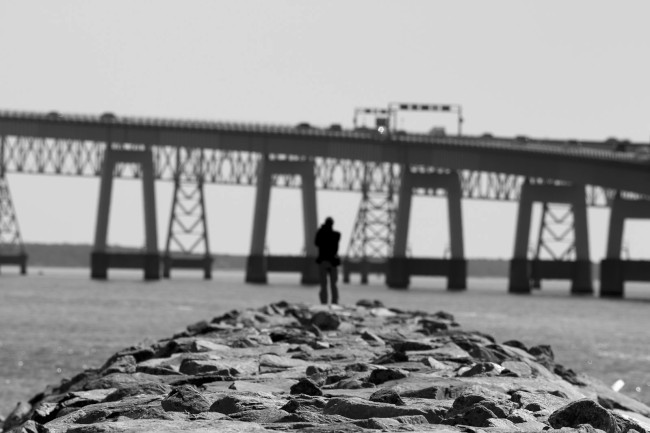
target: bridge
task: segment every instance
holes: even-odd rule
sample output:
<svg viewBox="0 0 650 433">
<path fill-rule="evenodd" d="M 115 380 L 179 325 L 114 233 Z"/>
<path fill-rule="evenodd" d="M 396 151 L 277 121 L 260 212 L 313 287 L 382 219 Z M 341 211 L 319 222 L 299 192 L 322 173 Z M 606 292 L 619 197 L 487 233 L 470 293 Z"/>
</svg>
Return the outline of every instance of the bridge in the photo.
<svg viewBox="0 0 650 433">
<path fill-rule="evenodd" d="M 271 125 L 126 117 L 118 117 L 109 113 L 98 116 L 3 111 L 0 120 L 0 263 L 20 265 L 25 271 L 26 259 L 5 173 L 27 173 L 101 178 L 94 247 L 91 259 L 91 278 L 104 279 L 109 268 L 142 268 L 146 280 L 169 276 L 172 268 L 199 268 L 208 279 L 212 271 L 203 188 L 206 183 L 256 186 L 257 192 L 246 281 L 265 284 L 267 271 L 299 271 L 304 285 L 317 282 L 312 240 L 318 223 L 316 212 L 316 190 L 357 191 L 362 195 L 352 238 L 344 263 L 344 278 L 357 271 L 365 282 L 369 272 L 383 272 L 389 288 L 406 289 L 412 275 L 441 275 L 447 277 L 449 290 L 466 289 L 466 259 L 464 255 L 461 199 L 519 201 L 514 251 L 510 269 L 509 291 L 526 294 L 544 278 L 560 278 L 572 280 L 571 293 L 593 293 L 586 215 L 586 206 L 611 207 L 606 259 L 601 262 L 600 296 L 622 297 L 626 280 L 650 281 L 650 267 L 645 262 L 621 259 L 622 232 L 625 218 L 650 218 L 650 160 L 646 144 L 506 137 L 428 134 L 417 134 L 373 128 L 344 129 L 337 125 L 321 128 L 302 123 L 297 125 Z M 109 251 L 106 243 L 112 184 L 115 177 L 142 181 L 145 216 L 145 245 L 142 253 L 118 253 Z M 449 256 L 436 258 L 408 257 L 406 246 L 411 202 L 412 194 L 447 197 L 449 213 L 450 243 Z M 276 257 L 264 254 L 270 190 L 274 186 L 302 189 L 305 245 L 304 255 Z M 162 254 L 158 247 L 154 186 L 156 180 L 174 182 L 174 193 L 166 243 Z M 533 252 L 528 246 L 532 203 L 543 202 L 542 222 Z"/>
</svg>

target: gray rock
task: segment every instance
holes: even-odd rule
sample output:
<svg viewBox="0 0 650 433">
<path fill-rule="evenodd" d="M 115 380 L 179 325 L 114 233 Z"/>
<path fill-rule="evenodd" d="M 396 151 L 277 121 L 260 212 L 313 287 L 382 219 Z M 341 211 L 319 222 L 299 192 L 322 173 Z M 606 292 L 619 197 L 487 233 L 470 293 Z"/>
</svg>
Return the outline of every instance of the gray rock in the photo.
<svg viewBox="0 0 650 433">
<path fill-rule="evenodd" d="M 102 375 L 106 375 L 114 373 L 121 373 L 128 374 L 135 373 L 136 369 L 136 360 L 134 356 L 130 355 L 125 355 L 123 356 L 117 357 L 114 361 L 104 367 L 101 372 Z"/>
<path fill-rule="evenodd" d="M 568 403 L 568 399 L 556 396 L 544 391 L 539 391 L 535 393 L 524 391 L 517 391 L 512 394 L 511 400 L 518 404 L 520 408 L 533 412 L 537 412 L 545 410 L 554 411 L 564 406 Z"/>
<path fill-rule="evenodd" d="M 166 395 L 171 391 L 171 387 L 169 385 L 153 382 L 144 381 L 139 383 L 129 384 L 117 389 L 106 396 L 104 401 L 109 402 L 122 400 L 127 397 L 142 395 Z"/>
<path fill-rule="evenodd" d="M 323 410 L 324 415 L 338 415 L 353 419 L 384 418 L 392 418 L 400 416 L 413 415 L 422 415 L 431 423 L 436 423 L 440 421 L 440 417 L 434 409 L 425 409 L 406 406 L 400 406 L 384 403 L 378 403 L 358 398 L 331 398 L 328 402 Z"/>
<path fill-rule="evenodd" d="M 501 365 L 505 370 L 501 373 L 504 374 L 506 370 L 512 373 L 517 377 L 531 377 L 533 372 L 531 367 L 525 362 L 521 361 L 504 361 Z"/>
<path fill-rule="evenodd" d="M 401 406 L 405 405 L 404 401 L 403 401 L 399 395 L 395 390 L 383 388 L 373 393 L 369 398 L 369 400 L 374 402 L 385 403 Z"/>
<path fill-rule="evenodd" d="M 3 427 L 3 431 L 7 431 L 11 429 L 20 425 L 28 420 L 30 415 L 32 411 L 32 407 L 29 403 L 21 401 L 17 403 L 16 407 L 12 411 L 7 417 L 4 422 Z"/>
<path fill-rule="evenodd" d="M 230 415 L 235 413 L 254 410 L 276 409 L 283 404 L 264 397 L 252 395 L 222 395 L 208 408 L 212 412 L 218 412 L 226 415 Z"/>
<path fill-rule="evenodd" d="M 334 330 L 338 329 L 341 323 L 339 316 L 333 313 L 326 311 L 319 311 L 314 314 L 311 319 L 311 324 L 315 326 L 319 329 L 323 331 L 327 331 Z"/>
<path fill-rule="evenodd" d="M 161 403 L 163 410 L 170 412 L 186 412 L 196 414 L 210 410 L 210 403 L 194 386 L 188 385 L 183 385 L 174 389 Z"/>
<path fill-rule="evenodd" d="M 384 369 L 377 369 L 372 371 L 368 380 L 371 384 L 379 385 L 389 381 L 402 379 L 408 376 L 408 372 L 401 370 L 389 368 Z"/>
<path fill-rule="evenodd" d="M 312 396 L 321 396 L 324 394 L 319 387 L 311 380 L 306 378 L 302 378 L 295 384 L 290 388 L 290 392 L 292 395 L 297 394 L 302 394 Z"/>
<path fill-rule="evenodd" d="M 50 430 L 46 427 L 30 419 L 21 425 L 15 427 L 7 431 L 10 433 L 50 433 Z"/>
<path fill-rule="evenodd" d="M 558 409 L 549 416 L 548 420 L 550 425 L 554 428 L 570 427 L 575 428 L 582 424 L 588 424 L 607 433 L 618 433 L 617 425 L 615 417 L 607 410 L 594 401 L 587 399 L 581 399 L 570 403 Z"/>
<path fill-rule="evenodd" d="M 505 432 L 539 432 L 550 429 L 551 420 L 562 433 L 642 433 L 650 428 L 650 408 L 582 375 L 555 364 L 550 346 L 537 346 L 529 350 L 517 341 L 499 345 L 489 335 L 461 330 L 450 314 L 390 309 L 370 301 L 358 307 L 337 306 L 325 312 L 319 307 L 281 302 L 254 309 L 230 312 L 209 322 L 200 321 L 170 339 L 125 349 L 111 356 L 101 369 L 89 369 L 34 397 L 7 421 L 22 433 L 46 429 L 52 433 L 74 432 L 205 431 L 243 431 L 368 432 L 372 431 Z M 602 403 L 606 408 L 582 401 L 585 396 Z M 585 404 L 586 408 L 575 409 L 571 404 Z"/>
</svg>

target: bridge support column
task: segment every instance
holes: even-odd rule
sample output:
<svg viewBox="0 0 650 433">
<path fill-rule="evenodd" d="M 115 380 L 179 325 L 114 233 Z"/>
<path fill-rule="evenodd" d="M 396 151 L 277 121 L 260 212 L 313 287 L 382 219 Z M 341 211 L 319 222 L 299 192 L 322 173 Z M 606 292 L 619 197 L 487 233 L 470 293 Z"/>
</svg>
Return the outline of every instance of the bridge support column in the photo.
<svg viewBox="0 0 650 433">
<path fill-rule="evenodd" d="M 300 161 L 270 160 L 267 155 L 259 162 L 258 169 L 256 198 L 250 254 L 248 258 L 245 281 L 249 283 L 256 283 L 263 284 L 267 283 L 267 271 L 296 271 L 301 272 L 301 285 L 314 285 L 319 283 L 318 267 L 315 261 L 317 254 L 314 240 L 318 223 L 317 215 L 314 165 L 312 161 Z M 272 177 L 278 174 L 301 175 L 302 185 L 303 218 L 305 245 L 305 256 L 301 257 L 265 257 L 265 248 Z"/>
<path fill-rule="evenodd" d="M 94 247 L 91 257 L 91 279 L 106 279 L 109 268 L 138 268 L 143 270 L 145 280 L 156 280 L 160 278 L 160 256 L 158 251 L 153 162 L 151 148 L 147 146 L 140 150 L 121 149 L 108 144 L 104 154 L 100 180 L 100 189 Z M 140 165 L 142 172 L 145 230 L 145 251 L 141 253 L 113 253 L 107 251 L 107 238 L 114 170 L 118 163 L 134 163 Z"/>
<path fill-rule="evenodd" d="M 392 257 L 388 260 L 386 282 L 389 288 L 404 289 L 408 287 L 411 275 L 442 275 L 447 277 L 447 289 L 452 290 L 461 290 L 466 289 L 466 261 L 464 257 L 463 235 L 462 228 L 461 189 L 460 180 L 457 173 L 442 174 L 438 173 L 413 173 L 406 166 L 402 171 L 395 231 L 395 238 Z M 426 188 L 443 189 L 447 192 L 451 255 L 451 259 L 414 259 L 406 257 L 406 249 L 413 188 Z"/>
<path fill-rule="evenodd" d="M 571 294 L 593 294 L 593 287 L 589 251 L 585 194 L 584 187 L 579 185 L 572 186 L 554 185 L 533 185 L 527 182 L 522 187 L 519 206 L 515 239 L 514 254 L 510 264 L 509 292 L 514 293 L 531 293 L 531 279 L 540 280 L 544 278 L 560 278 L 572 280 Z M 537 259 L 531 262 L 527 255 L 533 202 L 570 204 L 573 217 L 573 224 L 575 259 L 571 261 L 555 260 L 541 260 Z"/>
<path fill-rule="evenodd" d="M 624 297 L 624 281 L 650 281 L 650 262 L 642 260 L 621 260 L 621 253 L 625 219 L 650 219 L 650 201 L 644 200 L 625 200 L 617 193 L 612 203 L 611 208 L 607 249 L 606 258 L 601 261 L 600 274 L 600 296 L 619 298 Z"/>
<path fill-rule="evenodd" d="M 203 160 L 203 149 L 176 148 L 176 172 L 174 178 L 174 193 L 168 229 L 168 233 L 163 263 L 163 278 L 170 278 L 171 268 L 199 269 L 203 271 L 204 279 L 212 279 L 212 259 L 209 246 L 204 193 Z"/>
</svg>

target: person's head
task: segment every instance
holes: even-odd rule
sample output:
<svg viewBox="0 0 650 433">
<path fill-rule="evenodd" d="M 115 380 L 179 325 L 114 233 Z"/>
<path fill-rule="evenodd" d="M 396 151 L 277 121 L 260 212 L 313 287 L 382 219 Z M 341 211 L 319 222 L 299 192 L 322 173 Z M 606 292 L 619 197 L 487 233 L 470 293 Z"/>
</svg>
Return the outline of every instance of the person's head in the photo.
<svg viewBox="0 0 650 433">
<path fill-rule="evenodd" d="M 332 227 L 334 223 L 334 221 L 331 217 L 327 217 L 324 224 L 325 226 Z"/>
</svg>

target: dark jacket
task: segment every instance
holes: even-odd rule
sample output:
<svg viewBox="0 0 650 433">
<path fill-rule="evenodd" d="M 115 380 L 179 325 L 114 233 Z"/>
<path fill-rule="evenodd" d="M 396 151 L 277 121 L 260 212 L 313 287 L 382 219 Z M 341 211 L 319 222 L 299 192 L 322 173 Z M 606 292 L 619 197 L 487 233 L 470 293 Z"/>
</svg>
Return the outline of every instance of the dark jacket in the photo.
<svg viewBox="0 0 650 433">
<path fill-rule="evenodd" d="M 323 225 L 317 231 L 314 243 L 318 247 L 319 253 L 316 262 L 320 263 L 324 261 L 328 261 L 337 266 L 340 262 L 338 256 L 338 252 L 340 237 L 341 236 L 339 232 L 333 230 L 331 226 Z"/>
</svg>

